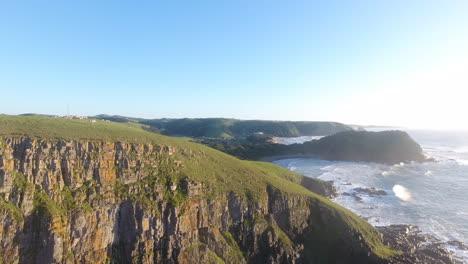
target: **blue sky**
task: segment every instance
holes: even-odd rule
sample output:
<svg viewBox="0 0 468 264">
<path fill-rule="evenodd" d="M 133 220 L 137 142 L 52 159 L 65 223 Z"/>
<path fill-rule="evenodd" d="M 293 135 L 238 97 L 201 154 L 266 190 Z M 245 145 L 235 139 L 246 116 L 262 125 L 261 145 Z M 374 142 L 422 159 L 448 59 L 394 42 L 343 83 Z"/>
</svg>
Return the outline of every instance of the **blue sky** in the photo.
<svg viewBox="0 0 468 264">
<path fill-rule="evenodd" d="M 397 0 L 393 1 L 243 1 L 5 1 L 0 7 L 0 113 L 15 114 L 30 112 L 53 114 L 66 114 L 68 104 L 73 114 L 90 115 L 103 113 L 152 118 L 169 117 L 230 117 L 246 119 L 305 120 L 331 120 L 349 123 L 461 128 L 457 115 L 468 112 L 464 104 L 464 93 L 468 88 L 468 1 Z"/>
</svg>

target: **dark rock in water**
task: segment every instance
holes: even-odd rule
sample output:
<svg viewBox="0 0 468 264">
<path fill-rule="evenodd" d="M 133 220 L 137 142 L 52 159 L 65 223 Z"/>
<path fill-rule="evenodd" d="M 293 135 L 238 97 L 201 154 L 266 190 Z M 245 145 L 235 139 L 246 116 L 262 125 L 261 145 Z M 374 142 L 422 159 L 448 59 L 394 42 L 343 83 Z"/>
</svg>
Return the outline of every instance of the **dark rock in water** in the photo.
<svg viewBox="0 0 468 264">
<path fill-rule="evenodd" d="M 361 202 L 362 204 L 362 198 L 354 194 L 353 196 L 357 202 Z"/>
<path fill-rule="evenodd" d="M 371 196 L 376 196 L 387 195 L 388 193 L 383 190 L 378 190 L 373 187 L 369 188 L 363 188 L 359 187 L 352 189 L 356 192 L 363 193 L 365 193 Z"/>
<path fill-rule="evenodd" d="M 448 245 L 454 246 L 462 250 L 468 250 L 468 246 L 467 246 L 460 241 L 454 240 L 447 242 Z"/>
<path fill-rule="evenodd" d="M 360 197 L 355 193 L 354 193 L 350 196 L 354 197 L 357 202 L 361 202 L 362 204 L 362 198 Z"/>
<path fill-rule="evenodd" d="M 394 257 L 388 263 L 409 264 L 429 263 L 442 264 L 461 264 L 462 262 L 453 258 L 452 253 L 445 247 L 443 243 L 432 236 L 424 234 L 422 234 L 418 227 L 409 225 L 392 225 L 388 226 L 377 227 L 382 234 L 384 243 L 397 250 L 401 250 L 402 254 Z"/>
<path fill-rule="evenodd" d="M 357 195 L 356 193 L 351 193 L 345 192 L 341 194 L 344 196 L 351 196 L 358 202 L 362 202 L 362 198 Z"/>
</svg>

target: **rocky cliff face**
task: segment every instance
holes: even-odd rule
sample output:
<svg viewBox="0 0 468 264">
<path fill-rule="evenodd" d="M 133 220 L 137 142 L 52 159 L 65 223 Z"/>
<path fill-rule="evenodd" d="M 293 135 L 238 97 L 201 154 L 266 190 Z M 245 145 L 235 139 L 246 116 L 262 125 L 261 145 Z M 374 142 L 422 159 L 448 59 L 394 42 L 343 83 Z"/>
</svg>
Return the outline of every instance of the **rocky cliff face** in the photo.
<svg viewBox="0 0 468 264">
<path fill-rule="evenodd" d="M 265 186 L 260 199 L 253 199 L 232 191 L 210 196 L 210 188 L 203 183 L 194 181 L 181 171 L 185 162 L 176 157 L 204 154 L 168 146 L 87 141 L 50 141 L 25 138 L 0 138 L 0 261 L 11 263 L 313 263 L 372 263 L 380 261 L 362 237 L 367 235 L 342 226 L 343 217 L 328 207 L 318 206 L 316 201 L 302 195 L 285 193 L 271 186 Z"/>
</svg>

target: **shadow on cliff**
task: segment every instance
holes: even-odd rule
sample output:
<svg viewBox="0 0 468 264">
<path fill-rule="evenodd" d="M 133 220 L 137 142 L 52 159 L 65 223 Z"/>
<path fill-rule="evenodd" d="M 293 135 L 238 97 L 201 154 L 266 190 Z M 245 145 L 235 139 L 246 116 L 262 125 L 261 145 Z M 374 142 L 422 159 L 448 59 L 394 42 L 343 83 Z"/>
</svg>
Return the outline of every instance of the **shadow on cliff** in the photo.
<svg viewBox="0 0 468 264">
<path fill-rule="evenodd" d="M 111 263 L 132 263 L 132 252 L 135 250 L 137 241 L 137 221 L 134 206 L 132 202 L 127 200 L 122 202 L 119 207 L 116 213 L 113 231 L 114 236 L 112 245 L 108 253 Z M 142 261 L 136 261 L 139 263 Z"/>
<path fill-rule="evenodd" d="M 19 263 L 23 264 L 36 263 L 54 263 L 54 255 L 55 247 L 60 247 L 61 241 L 56 241 L 57 237 L 51 229 L 53 220 L 51 216 L 39 208 L 33 212 L 24 219 L 24 226 L 20 233 L 15 237 L 18 239 L 19 247 Z"/>
</svg>

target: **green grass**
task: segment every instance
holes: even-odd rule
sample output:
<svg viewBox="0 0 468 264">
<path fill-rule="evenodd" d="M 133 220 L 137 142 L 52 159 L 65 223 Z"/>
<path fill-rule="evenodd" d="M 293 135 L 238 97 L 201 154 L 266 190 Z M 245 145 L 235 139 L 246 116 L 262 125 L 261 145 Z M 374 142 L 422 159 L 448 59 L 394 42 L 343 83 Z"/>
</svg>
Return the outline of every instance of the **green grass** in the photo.
<svg viewBox="0 0 468 264">
<path fill-rule="evenodd" d="M 275 233 L 278 237 L 279 241 L 281 244 L 283 248 L 287 248 L 291 249 L 293 247 L 293 243 L 287 235 L 276 225 L 272 224 L 270 227 Z"/>
<path fill-rule="evenodd" d="M 56 202 L 49 197 L 45 191 L 40 190 L 36 190 L 34 194 L 34 199 L 33 203 L 34 209 L 39 215 L 48 216 L 59 216 L 63 217 L 66 213 Z"/>
<path fill-rule="evenodd" d="M 221 232 L 222 235 L 224 239 L 229 246 L 225 253 L 231 261 L 233 260 L 237 260 L 236 262 L 242 262 L 238 260 L 241 260 L 245 258 L 244 257 L 243 254 L 239 247 L 237 243 L 230 232 Z"/>
<path fill-rule="evenodd" d="M 213 251 L 207 247 L 206 249 L 208 253 L 208 261 L 209 263 L 218 264 L 225 264 L 225 261 L 221 258 Z"/>
<path fill-rule="evenodd" d="M 0 197 L 0 212 L 4 212 L 11 215 L 15 221 L 19 222 L 23 220 L 23 216 L 19 208 L 18 208 L 10 201 L 5 201 L 4 198 Z"/>
<path fill-rule="evenodd" d="M 231 136 L 231 135 L 224 132 L 223 132 L 217 137 L 226 139 L 233 138 L 233 136 Z"/>
<path fill-rule="evenodd" d="M 0 137 L 23 137 L 38 138 L 52 140 L 82 140 L 117 141 L 132 143 L 155 143 L 164 139 L 165 141 L 169 138 L 158 135 L 143 129 L 143 125 L 132 123 L 116 123 L 99 120 L 95 123 L 91 123 L 87 120 L 57 118 L 41 116 L 18 116 L 0 115 Z"/>
<path fill-rule="evenodd" d="M 17 191 L 20 193 L 23 193 L 29 184 L 30 184 L 25 177 L 21 172 L 16 172 L 14 175 L 14 177 L 13 184 L 17 187 Z"/>
<path fill-rule="evenodd" d="M 190 246 L 186 248 L 187 253 L 190 255 L 191 255 L 193 251 L 199 251 L 206 252 L 207 254 L 207 264 L 225 264 L 225 261 L 216 254 L 215 252 L 208 248 L 208 247 L 205 243 L 197 242 L 190 245 Z"/>
<path fill-rule="evenodd" d="M 168 145 L 178 149 L 170 159 L 182 161 L 183 167 L 177 174 L 163 173 L 168 177 L 164 179 L 156 179 L 154 175 L 141 183 L 150 185 L 159 182 L 169 182 L 177 183 L 182 179 L 187 179 L 205 184 L 208 188 L 207 197 L 213 199 L 230 191 L 243 195 L 245 199 L 258 200 L 265 197 L 267 186 L 279 191 L 287 197 L 297 195 L 307 197 L 311 207 L 321 211 L 326 210 L 335 218 L 330 224 L 322 227 L 318 232 L 323 232 L 323 239 L 333 242 L 339 238 L 341 233 L 350 228 L 362 233 L 366 241 L 378 256 L 387 257 L 396 253 L 383 245 L 380 239 L 380 234 L 368 223 L 353 213 L 323 197 L 311 192 L 298 184 L 303 176 L 270 163 L 249 161 L 243 161 L 211 148 L 180 138 L 174 138 L 160 135 L 144 130 L 141 125 L 132 123 L 117 123 L 102 121 L 91 123 L 87 120 L 75 120 L 37 116 L 14 116 L 0 115 L 0 143 L 2 138 L 21 137 L 36 138 L 49 141 L 64 140 L 109 141 L 116 141 L 136 143 Z M 62 216 L 67 213 L 63 211 L 78 207 L 74 204 L 72 194 L 78 190 L 63 189 L 62 193 L 65 203 L 59 206 L 44 192 L 36 191 L 34 195 L 34 208 L 42 214 L 58 215 Z M 183 203 L 187 198 L 185 194 L 181 193 L 167 198 L 176 205 Z M 144 192 L 140 196 L 130 197 L 149 207 L 153 206 Z M 126 186 L 118 183 L 115 187 L 115 193 L 125 197 Z M 21 188 L 25 188 L 24 176 L 17 174 L 16 184 Z M 16 214 L 10 204 L 2 203 L 2 207 Z M 90 205 L 86 204 L 80 208 L 90 210 Z M 276 230 L 285 237 L 284 242 L 288 243 L 286 235 Z M 163 168 L 169 172 L 171 168 Z"/>
</svg>

